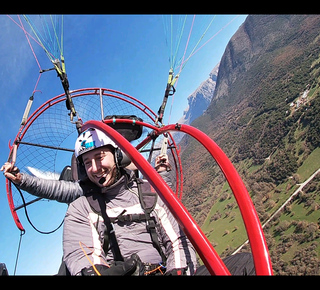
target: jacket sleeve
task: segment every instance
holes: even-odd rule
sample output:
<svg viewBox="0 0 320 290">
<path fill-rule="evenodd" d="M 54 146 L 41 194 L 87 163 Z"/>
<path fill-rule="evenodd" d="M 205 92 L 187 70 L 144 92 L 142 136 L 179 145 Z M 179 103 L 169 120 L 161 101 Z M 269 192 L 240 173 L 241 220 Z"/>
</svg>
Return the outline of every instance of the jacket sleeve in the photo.
<svg viewBox="0 0 320 290">
<path fill-rule="evenodd" d="M 106 265 L 106 260 L 104 252 L 102 248 L 102 242 L 103 236 L 99 235 L 96 227 L 99 220 L 99 216 L 91 211 L 87 200 L 84 196 L 79 198 L 70 204 L 67 211 L 64 222 L 63 237 L 63 259 L 71 275 L 81 275 L 81 270 L 85 268 L 89 268 L 93 265 Z"/>
<path fill-rule="evenodd" d="M 159 174 L 167 184 L 174 192 L 175 189 L 175 182 L 173 176 L 172 177 L 173 172 L 171 171 L 161 171 L 163 172 L 159 172 Z"/>
<path fill-rule="evenodd" d="M 157 208 L 155 209 L 161 226 L 159 230 L 163 245 L 165 249 L 165 253 L 167 258 L 166 267 L 168 272 L 174 269 L 180 269 L 185 268 L 188 275 L 193 275 L 196 269 L 197 263 L 196 252 L 193 246 L 189 240 L 180 227 L 178 223 L 172 214 L 163 202 L 159 196 Z"/>
<path fill-rule="evenodd" d="M 48 180 L 39 178 L 23 173 L 22 176 L 22 180 L 19 188 L 33 195 L 44 198 L 64 203 L 70 203 L 79 197 L 83 195 L 83 191 L 78 182 L 74 182 L 61 180 Z"/>
</svg>

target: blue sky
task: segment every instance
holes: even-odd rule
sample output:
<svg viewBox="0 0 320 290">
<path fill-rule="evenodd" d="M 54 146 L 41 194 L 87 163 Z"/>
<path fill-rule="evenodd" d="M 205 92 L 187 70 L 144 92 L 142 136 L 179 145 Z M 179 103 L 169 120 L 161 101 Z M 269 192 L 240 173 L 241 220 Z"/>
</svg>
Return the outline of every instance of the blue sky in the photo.
<svg viewBox="0 0 320 290">
<path fill-rule="evenodd" d="M 109 88 L 129 94 L 143 102 L 156 112 L 162 101 L 170 67 L 169 57 L 171 53 L 170 38 L 167 25 L 172 20 L 170 15 L 65 15 L 64 20 L 64 54 L 70 89 L 97 87 Z M 1 95 L 0 118 L 2 126 L 0 138 L 1 149 L 0 154 L 0 163 L 3 164 L 7 159 L 9 151 L 8 144 L 9 139 L 15 139 L 26 104 L 33 90 L 39 74 L 39 69 L 23 32 L 9 17 L 0 14 L 0 62 L 1 70 L 0 87 Z M 199 47 L 213 36 L 212 40 L 191 57 L 182 72 L 177 85 L 170 120 L 170 124 L 178 121 L 187 105 L 187 97 L 208 77 L 210 72 L 220 60 L 227 43 L 245 19 L 247 15 L 196 15 L 189 45 L 189 53 L 200 38 L 208 23 L 212 23 Z M 59 267 L 62 255 L 62 228 L 52 235 L 40 235 L 29 226 L 21 211 L 20 216 L 26 230 L 22 240 L 19 261 L 16 274 L 21 275 L 55 274 Z M 20 233 L 13 222 L 6 197 L 5 178 L 0 173 L 0 262 L 6 263 L 9 274 L 13 274 Z M 67 206 L 56 202 L 50 202 L 50 214 L 45 213 L 40 209 L 44 202 L 40 202 L 32 208 L 32 215 L 46 231 L 57 226 L 64 217 Z M 64 92 L 55 72 L 49 72 L 42 75 L 37 89 L 41 91 L 36 93 L 33 110 L 49 99 Z M 52 66 L 43 49 L 32 41 L 33 48 L 42 68 L 46 69 Z M 186 20 L 185 29 L 177 56 L 182 58 L 193 18 L 192 14 Z M 172 21 L 177 28 L 185 16 L 173 15 Z M 169 98 L 164 121 L 168 122 L 171 98 Z M 18 22 L 17 15 L 11 17 Z M 225 27 L 232 20 L 234 21 Z"/>
</svg>

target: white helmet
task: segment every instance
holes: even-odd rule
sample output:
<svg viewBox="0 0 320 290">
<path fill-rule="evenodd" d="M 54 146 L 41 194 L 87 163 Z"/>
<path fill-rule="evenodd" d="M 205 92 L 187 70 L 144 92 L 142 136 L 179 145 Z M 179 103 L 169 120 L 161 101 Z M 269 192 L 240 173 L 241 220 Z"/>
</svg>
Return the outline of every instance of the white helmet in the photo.
<svg viewBox="0 0 320 290">
<path fill-rule="evenodd" d="M 77 139 L 75 145 L 75 155 L 77 158 L 83 154 L 96 148 L 102 147 L 103 146 L 110 145 L 115 149 L 119 147 L 106 135 L 101 131 L 97 129 L 94 128 L 90 128 L 80 134 Z"/>
<path fill-rule="evenodd" d="M 118 167 L 125 167 L 129 165 L 131 161 L 109 137 L 104 133 L 98 129 L 93 128 L 89 128 L 80 134 L 77 139 L 75 145 L 75 157 L 77 158 L 87 152 L 103 146 L 111 145 L 115 151 L 115 161 Z"/>
</svg>

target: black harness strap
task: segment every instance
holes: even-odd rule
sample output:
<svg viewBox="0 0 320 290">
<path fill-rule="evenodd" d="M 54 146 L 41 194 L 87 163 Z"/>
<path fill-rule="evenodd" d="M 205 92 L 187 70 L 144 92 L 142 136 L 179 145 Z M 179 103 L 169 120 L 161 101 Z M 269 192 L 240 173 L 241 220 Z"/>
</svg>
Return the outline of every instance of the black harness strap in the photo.
<svg viewBox="0 0 320 290">
<path fill-rule="evenodd" d="M 112 223 L 119 222 L 142 222 L 147 220 L 145 214 L 131 214 L 123 215 L 120 214 L 119 216 L 114 218 L 110 218 L 110 220 Z"/>
<path fill-rule="evenodd" d="M 114 228 L 107 214 L 106 209 L 106 205 L 105 201 L 100 198 L 98 198 L 98 201 L 101 209 L 101 213 L 104 220 L 104 222 L 106 226 L 106 230 L 104 234 L 105 242 L 106 246 L 108 246 L 106 242 L 106 236 L 108 236 L 110 240 L 111 245 L 114 251 L 115 260 L 118 261 L 124 261 L 124 260 L 121 254 L 120 250 L 115 234 Z"/>
<path fill-rule="evenodd" d="M 87 196 L 87 199 L 90 205 L 97 213 L 101 215 L 104 221 L 106 228 L 104 232 L 104 241 L 103 248 L 106 255 L 109 249 L 109 244 L 111 245 L 111 249 L 113 253 L 116 262 L 117 261 L 124 261 L 123 257 L 122 257 L 118 243 L 115 234 L 114 228 L 112 224 L 111 220 L 108 216 L 106 210 L 106 204 L 101 194 L 96 194 L 94 199 L 93 195 Z"/>
</svg>

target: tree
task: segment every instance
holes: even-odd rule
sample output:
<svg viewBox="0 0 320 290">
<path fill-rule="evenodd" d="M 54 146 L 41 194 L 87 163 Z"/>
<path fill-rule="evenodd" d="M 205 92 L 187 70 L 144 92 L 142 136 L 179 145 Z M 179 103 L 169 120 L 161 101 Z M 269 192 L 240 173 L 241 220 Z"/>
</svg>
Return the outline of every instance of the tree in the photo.
<svg viewBox="0 0 320 290">
<path fill-rule="evenodd" d="M 294 231 L 294 233 L 300 233 L 304 232 L 308 225 L 308 222 L 304 220 L 298 222 Z"/>
<path fill-rule="evenodd" d="M 295 173 L 298 167 L 297 160 L 295 156 L 289 151 L 282 149 L 281 148 L 273 158 L 272 161 L 267 168 L 268 173 L 269 173 L 271 178 L 278 184 L 285 180 L 288 177 Z"/>
<path fill-rule="evenodd" d="M 275 207 L 276 203 L 274 200 L 270 199 L 269 201 L 268 199 L 267 208 L 267 209 L 271 209 Z"/>
</svg>

